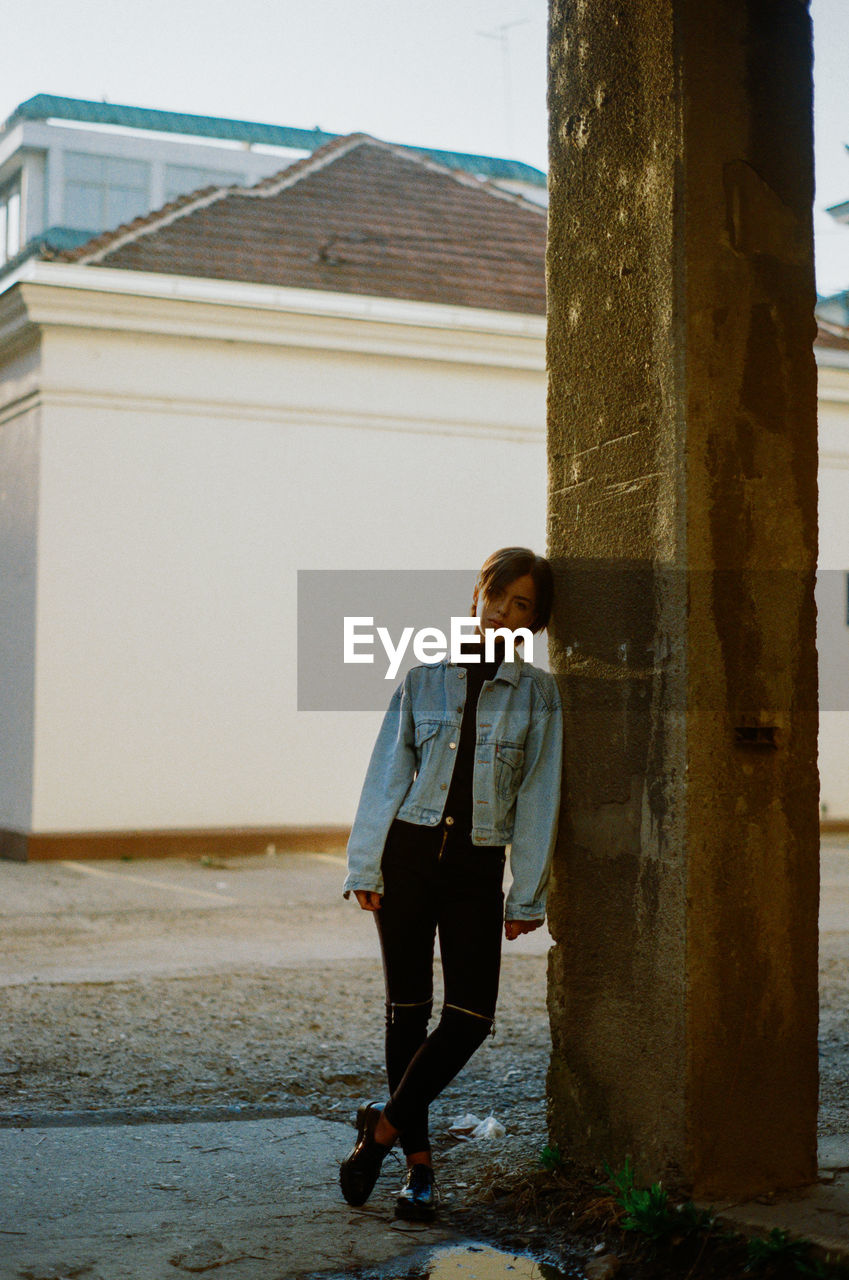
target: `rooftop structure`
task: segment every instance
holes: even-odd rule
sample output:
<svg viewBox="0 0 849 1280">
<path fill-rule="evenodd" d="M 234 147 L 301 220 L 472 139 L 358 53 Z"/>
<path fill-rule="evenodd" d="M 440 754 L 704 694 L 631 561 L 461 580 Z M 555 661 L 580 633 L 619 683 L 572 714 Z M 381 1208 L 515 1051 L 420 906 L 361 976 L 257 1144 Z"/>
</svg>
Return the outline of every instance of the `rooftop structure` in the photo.
<svg viewBox="0 0 849 1280">
<path fill-rule="evenodd" d="M 828 296 L 817 296 L 816 314 L 821 321 L 826 321 L 832 324 L 845 327 L 849 325 L 849 291 L 845 290 Z"/>
<path fill-rule="evenodd" d="M 362 135 L 338 139 L 253 187 L 212 187 L 179 200 L 72 250 L 42 250 L 41 256 L 86 265 L 431 302 L 544 315 L 546 212 L 537 205 L 409 151 Z"/>
<path fill-rule="evenodd" d="M 44 245 L 59 249 L 79 245 L 99 233 L 137 218 L 186 194 L 211 185 L 253 185 L 340 137 L 319 129 L 310 130 L 39 94 L 19 105 L 0 129 L 0 267 Z M 546 198 L 546 177 L 541 171 L 517 161 L 402 145 L 398 149 L 433 160 L 447 169 L 460 170 L 544 205 Z"/>
</svg>

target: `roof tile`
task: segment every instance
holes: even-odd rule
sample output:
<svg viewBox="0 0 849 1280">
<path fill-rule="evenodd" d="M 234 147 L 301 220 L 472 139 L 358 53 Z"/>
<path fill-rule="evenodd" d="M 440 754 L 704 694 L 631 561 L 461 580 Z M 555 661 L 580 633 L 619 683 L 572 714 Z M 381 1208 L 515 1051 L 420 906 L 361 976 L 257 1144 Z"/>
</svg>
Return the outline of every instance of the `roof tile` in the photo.
<svg viewBox="0 0 849 1280">
<path fill-rule="evenodd" d="M 254 187 L 210 188 L 179 199 L 157 211 L 74 249 L 55 254 L 58 260 L 149 272 L 161 272 L 541 314 L 545 313 L 546 210 L 487 183 L 361 134 L 335 140 Z"/>
<path fill-rule="evenodd" d="M 815 344 L 818 348 L 849 351 L 849 329 L 818 318 Z"/>
</svg>

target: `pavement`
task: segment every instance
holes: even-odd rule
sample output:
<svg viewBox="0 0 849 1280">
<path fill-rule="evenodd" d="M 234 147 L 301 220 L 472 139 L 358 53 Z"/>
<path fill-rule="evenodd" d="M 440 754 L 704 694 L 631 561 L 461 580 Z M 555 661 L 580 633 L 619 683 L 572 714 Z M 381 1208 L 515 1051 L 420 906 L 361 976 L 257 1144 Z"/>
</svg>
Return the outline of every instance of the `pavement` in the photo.
<svg viewBox="0 0 849 1280">
<path fill-rule="evenodd" d="M 34 1123 L 0 1128 L 0 1280 L 157 1280 L 177 1274 L 219 1271 L 226 1280 L 275 1280 L 390 1267 L 386 1275 L 406 1275 L 421 1252 L 453 1244 L 460 1252 L 450 1274 L 463 1275 L 462 1250 L 476 1247 L 457 1239 L 444 1225 L 416 1226 L 394 1220 L 392 1192 L 401 1180 L 401 1165 L 388 1168 L 368 1206 L 354 1211 L 342 1200 L 336 1179 L 337 1164 L 351 1146 L 352 1128 L 312 1116 L 271 1114 L 251 1119 L 147 1117 L 148 1123 L 96 1122 L 93 1116 L 33 1118 Z M 174 863 L 2 864 L 4 947 L 0 960 L 0 986 L 34 982 L 108 981 L 146 973 L 215 971 L 226 965 L 313 963 L 317 960 L 376 954 L 374 931 L 351 927 L 357 912 L 338 898 L 341 859 L 327 853 L 288 857 L 284 891 L 278 869 L 241 877 L 235 867 Z M 834 1257 L 849 1261 L 849 1134 L 821 1138 L 818 1181 L 810 1187 L 741 1204 L 713 1204 L 724 1220 L 750 1232 L 767 1233 L 775 1226 L 812 1241 Z M 824 840 L 821 927 L 826 932 L 849 932 L 849 838 Z M 283 949 L 270 893 L 285 893 L 287 929 Z M 551 944 L 546 931 L 520 939 L 520 949 L 539 954 Z M 227 908 L 211 943 L 202 918 L 218 907 Z M 326 909 L 316 911 L 316 876 L 329 893 Z M 56 919 L 55 939 L 45 941 L 44 916 Z M 303 901 L 304 923 L 293 925 L 292 907 Z M 102 925 L 98 907 L 109 905 L 109 922 Z M 222 949 L 222 929 L 231 942 Z"/>
<path fill-rule="evenodd" d="M 380 956 L 375 927 L 353 900 L 342 899 L 345 857 L 327 853 L 282 853 L 276 855 L 202 861 L 162 860 L 18 863 L 0 861 L 0 914 L 4 943 L 0 953 L 0 985 L 120 981 L 155 975 L 179 977 L 258 967 L 274 971 L 338 960 L 375 959 L 379 972 Z M 509 955 L 544 955 L 553 943 L 547 927 L 509 942 Z"/>
<path fill-rule="evenodd" d="M 338 1163 L 352 1146 L 353 1127 L 307 1114 L 275 1114 L 274 1106 L 239 1107 L 129 1108 L 123 1111 L 32 1114 L 0 1117 L 0 1280 L 158 1280 L 183 1274 L 219 1274 L 227 1280 L 278 1280 L 389 1267 L 394 1278 L 450 1242 L 461 1252 L 449 1267 L 452 1279 L 462 1277 L 464 1250 L 473 1249 L 478 1274 L 482 1253 L 443 1225 L 425 1226 L 395 1220 L 393 1192 L 402 1181 L 402 1166 L 391 1155 L 369 1204 L 356 1211 L 345 1204 L 338 1186 Z M 0 922 L 5 942 L 0 952 L 0 988 L 120 982 L 143 977 L 184 977 L 250 970 L 283 971 L 341 960 L 380 958 L 374 923 L 341 893 L 345 859 L 335 854 L 305 852 L 253 858 L 0 864 Z M 552 941 L 546 929 L 511 942 L 510 955 L 545 954 Z M 427 1272 L 435 1277 L 439 1268 L 429 1259 Z"/>
<path fill-rule="evenodd" d="M 247 1121 L 32 1127 L 0 1130 L 0 1167 L 3 1171 L 0 1228 L 0 1277 L 4 1280 L 56 1280 L 78 1276 L 90 1280 L 155 1280 L 191 1273 L 219 1272 L 229 1280 L 270 1280 L 281 1277 L 304 1277 L 379 1265 L 458 1238 L 442 1226 L 409 1224 L 393 1218 L 393 1192 L 401 1182 L 401 1164 L 386 1169 L 368 1205 L 355 1211 L 343 1201 L 336 1178 L 338 1163 L 351 1147 L 352 1128 L 303 1115 Z"/>
<path fill-rule="evenodd" d="M 388 1277 L 421 1276 L 423 1261 L 442 1256 L 442 1266 L 428 1265 L 424 1274 L 490 1278 L 541 1275 L 533 1261 L 478 1247 L 443 1224 L 413 1225 L 393 1218 L 394 1192 L 401 1180 L 401 1165 L 390 1162 L 367 1206 L 353 1210 L 343 1200 L 336 1181 L 337 1164 L 351 1147 L 352 1128 L 308 1115 L 213 1122 L 45 1125 L 0 1129 L 0 1166 L 3 1170 L 0 1216 L 0 1280 L 160 1280 L 164 1277 L 218 1271 L 229 1280 L 275 1280 L 359 1273 Z M 714 1205 L 727 1224 L 762 1235 L 776 1226 L 813 1241 L 834 1258 L 849 1258 L 849 1140 L 826 1140 L 821 1149 L 821 1182 L 792 1195 L 731 1206 Z"/>
</svg>

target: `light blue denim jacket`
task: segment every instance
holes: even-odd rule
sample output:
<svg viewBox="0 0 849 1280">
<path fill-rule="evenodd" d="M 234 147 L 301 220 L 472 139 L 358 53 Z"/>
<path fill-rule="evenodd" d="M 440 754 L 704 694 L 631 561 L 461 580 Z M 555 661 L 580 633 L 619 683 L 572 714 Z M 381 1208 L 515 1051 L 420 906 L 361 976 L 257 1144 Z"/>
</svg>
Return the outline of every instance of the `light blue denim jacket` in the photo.
<svg viewBox="0 0 849 1280">
<path fill-rule="evenodd" d="M 509 845 L 513 883 L 507 898 L 505 916 L 509 919 L 535 919 L 543 916 L 559 813 L 562 747 L 562 709 L 555 677 L 524 660 L 517 651 L 513 661 L 503 660 L 493 680 L 483 683 L 477 707 L 472 842 L 481 845 Z M 347 847 L 348 874 L 343 886 L 346 898 L 355 889 L 382 891 L 381 860 L 387 835 L 394 818 L 431 827 L 440 823 L 454 766 L 466 693 L 465 668 L 446 659 L 412 668 L 394 692 L 375 743 Z"/>
</svg>

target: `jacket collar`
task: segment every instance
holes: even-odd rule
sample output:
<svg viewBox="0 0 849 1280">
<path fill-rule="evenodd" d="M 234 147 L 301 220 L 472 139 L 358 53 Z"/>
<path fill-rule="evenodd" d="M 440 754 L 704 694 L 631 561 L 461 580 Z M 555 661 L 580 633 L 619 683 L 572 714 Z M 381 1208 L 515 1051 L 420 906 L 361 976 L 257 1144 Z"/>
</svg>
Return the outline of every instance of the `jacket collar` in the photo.
<svg viewBox="0 0 849 1280">
<path fill-rule="evenodd" d="M 519 685 L 521 671 L 524 661 L 520 653 L 516 652 L 514 661 L 509 661 L 503 660 L 494 678 L 509 681 L 514 687 Z"/>
</svg>

